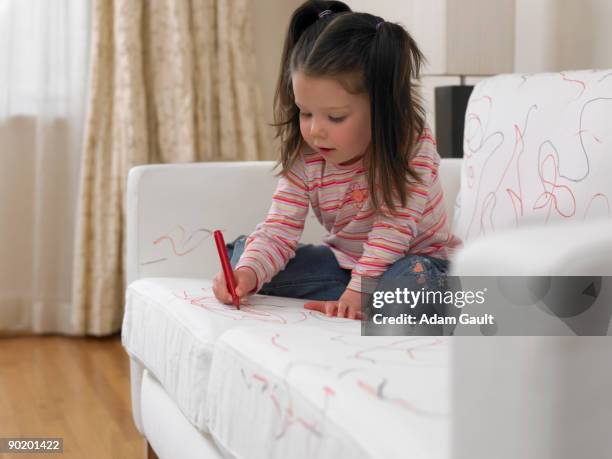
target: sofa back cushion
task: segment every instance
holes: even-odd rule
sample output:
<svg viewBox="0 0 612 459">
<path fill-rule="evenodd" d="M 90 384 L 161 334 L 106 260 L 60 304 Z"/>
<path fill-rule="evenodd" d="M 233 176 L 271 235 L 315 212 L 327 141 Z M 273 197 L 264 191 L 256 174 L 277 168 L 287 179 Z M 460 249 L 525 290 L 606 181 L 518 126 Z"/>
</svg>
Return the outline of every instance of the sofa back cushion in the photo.
<svg viewBox="0 0 612 459">
<path fill-rule="evenodd" d="M 513 74 L 501 75 L 481 81 L 474 89 L 466 111 L 461 186 L 456 203 L 453 228 L 456 235 L 466 242 L 499 231 L 531 224 L 546 224 L 556 221 L 572 221 L 596 218 L 612 218 L 612 70 L 601 71 L 589 70 L 540 74 Z"/>
</svg>

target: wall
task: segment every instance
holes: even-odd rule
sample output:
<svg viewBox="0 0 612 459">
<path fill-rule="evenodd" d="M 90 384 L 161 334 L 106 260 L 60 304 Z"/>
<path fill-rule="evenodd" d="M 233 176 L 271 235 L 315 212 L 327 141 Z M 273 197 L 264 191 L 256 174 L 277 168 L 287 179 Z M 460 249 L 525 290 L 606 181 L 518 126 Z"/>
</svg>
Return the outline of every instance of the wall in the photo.
<svg viewBox="0 0 612 459">
<path fill-rule="evenodd" d="M 608 0 L 516 0 L 515 55 L 515 71 L 527 73 L 576 69 L 603 68 L 612 68 L 612 28 L 609 23 L 612 18 L 612 1 Z"/>
<path fill-rule="evenodd" d="M 515 72 L 537 72 L 592 68 L 612 68 L 612 28 L 609 23 L 612 16 L 612 0 L 515 0 Z M 430 61 L 430 68 L 425 72 L 438 74 L 446 58 L 444 20 L 446 10 L 447 0 L 379 0 L 375 2 L 368 0 L 345 0 L 353 9 L 380 15 L 386 19 L 404 24 L 418 42 Z"/>
</svg>

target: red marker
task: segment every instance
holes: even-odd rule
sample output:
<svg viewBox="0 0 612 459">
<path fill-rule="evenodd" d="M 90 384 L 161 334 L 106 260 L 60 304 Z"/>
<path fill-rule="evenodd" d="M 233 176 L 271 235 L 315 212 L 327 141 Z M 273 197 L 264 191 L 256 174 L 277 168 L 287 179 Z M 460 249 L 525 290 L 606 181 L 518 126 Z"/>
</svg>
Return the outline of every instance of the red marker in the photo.
<svg viewBox="0 0 612 459">
<path fill-rule="evenodd" d="M 235 280 L 222 233 L 217 229 L 214 233 L 215 242 L 218 251 L 228 290 L 232 297 L 232 301 L 236 308 L 240 310 L 240 301 L 238 296 L 236 293 L 236 289 Z"/>
</svg>

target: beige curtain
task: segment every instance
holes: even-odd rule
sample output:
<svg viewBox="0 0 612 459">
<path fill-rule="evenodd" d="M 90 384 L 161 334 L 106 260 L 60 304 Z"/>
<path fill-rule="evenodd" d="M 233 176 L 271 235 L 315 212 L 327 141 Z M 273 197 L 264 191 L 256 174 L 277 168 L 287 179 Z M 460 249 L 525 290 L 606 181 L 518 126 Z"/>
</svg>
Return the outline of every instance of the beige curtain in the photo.
<svg viewBox="0 0 612 459">
<path fill-rule="evenodd" d="M 89 99 L 79 201 L 75 256 L 73 328 L 79 334 L 104 335 L 119 330 L 123 312 L 124 291 L 123 260 L 124 197 L 128 170 L 135 165 L 158 162 L 189 162 L 211 160 L 255 160 L 263 157 L 264 129 L 256 85 L 249 14 L 249 0 L 94 0 L 92 11 L 92 37 Z"/>
</svg>

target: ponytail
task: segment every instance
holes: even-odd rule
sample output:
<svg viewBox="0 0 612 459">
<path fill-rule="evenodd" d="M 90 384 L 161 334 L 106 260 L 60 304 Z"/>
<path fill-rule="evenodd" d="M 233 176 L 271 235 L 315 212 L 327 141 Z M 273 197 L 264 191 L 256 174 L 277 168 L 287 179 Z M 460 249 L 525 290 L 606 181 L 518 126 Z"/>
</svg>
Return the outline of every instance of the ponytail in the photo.
<svg viewBox="0 0 612 459">
<path fill-rule="evenodd" d="M 375 209 L 379 209 L 380 197 L 388 209 L 394 209 L 394 198 L 398 198 L 401 205 L 405 207 L 408 196 L 406 187 L 407 177 L 419 181 L 419 177 L 411 167 L 409 161 L 415 144 L 425 129 L 425 113 L 415 80 L 419 78 L 421 66 L 424 58 L 411 36 L 400 25 L 381 21 L 377 24 L 374 40 L 365 64 L 365 76 L 370 94 L 372 137 L 372 150 L 376 155 L 376 161 L 371 161 L 369 178 L 371 191 L 380 189 L 380 193 L 371 193 L 372 204 Z"/>
<path fill-rule="evenodd" d="M 299 152 L 302 140 L 299 129 L 299 113 L 295 106 L 291 80 L 291 58 L 296 45 L 303 36 L 305 31 L 315 24 L 319 30 L 313 31 L 312 35 L 315 39 L 320 33 L 331 21 L 335 17 L 334 13 L 350 12 L 351 10 L 347 5 L 340 1 L 309 0 L 296 9 L 291 17 L 283 47 L 279 77 L 277 83 L 274 99 L 274 121 L 273 126 L 277 127 L 277 132 L 275 138 L 280 138 L 283 150 L 289 153 L 281 155 L 281 162 L 283 170 L 289 170 Z"/>
</svg>

